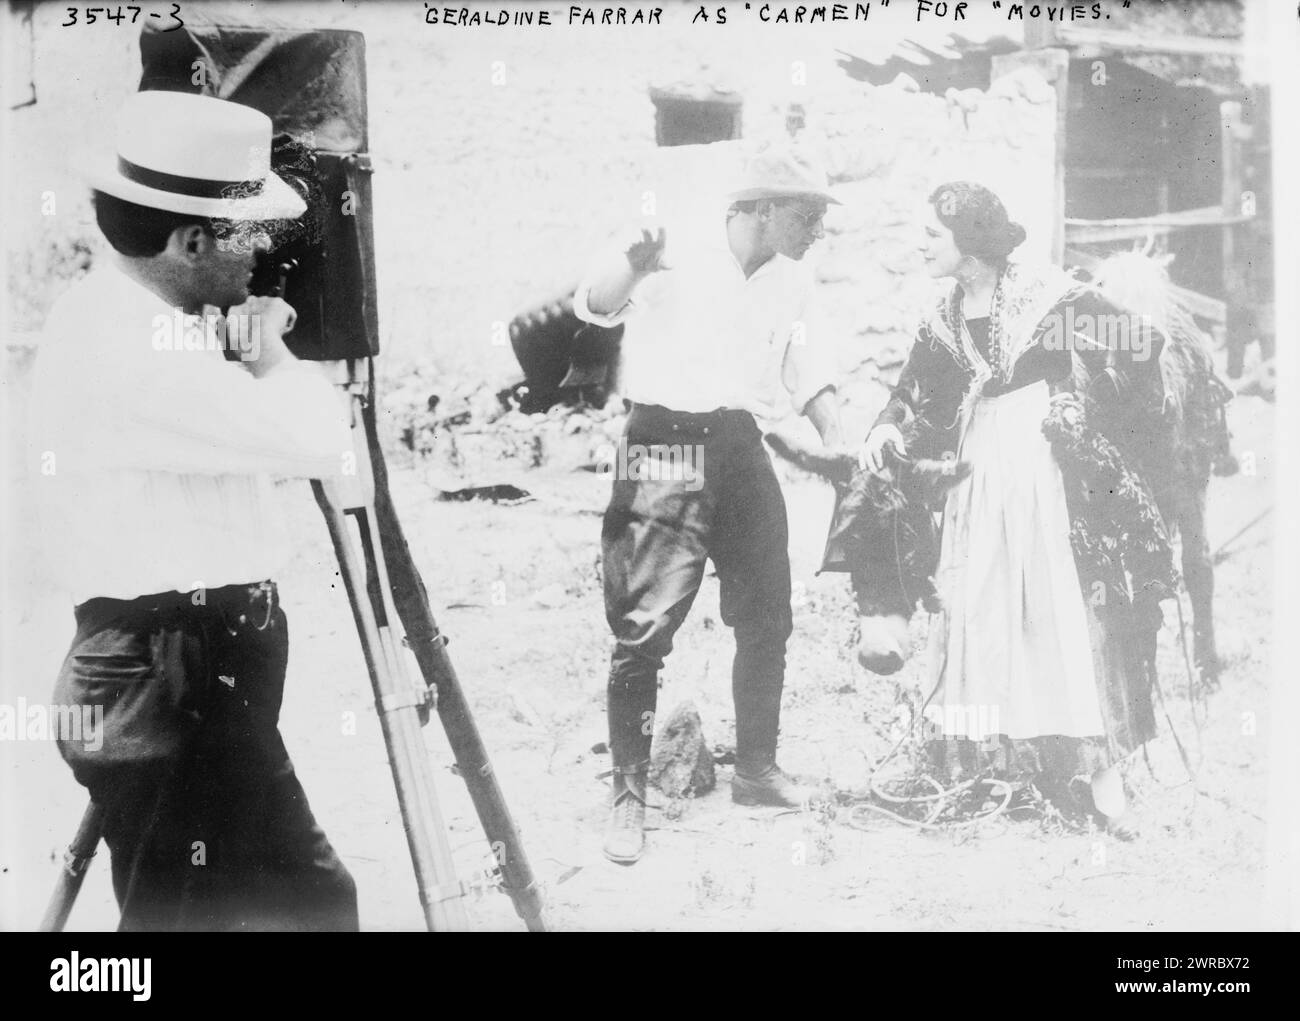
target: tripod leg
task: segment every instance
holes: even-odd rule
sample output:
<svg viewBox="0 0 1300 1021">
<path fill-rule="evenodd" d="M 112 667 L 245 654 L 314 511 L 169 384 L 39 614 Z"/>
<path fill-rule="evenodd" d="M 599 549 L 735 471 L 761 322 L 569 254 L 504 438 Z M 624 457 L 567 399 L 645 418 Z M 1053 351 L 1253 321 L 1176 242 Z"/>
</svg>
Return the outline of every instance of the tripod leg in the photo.
<svg viewBox="0 0 1300 1021">
<path fill-rule="evenodd" d="M 391 667 L 393 651 L 385 646 L 365 585 L 365 577 L 349 536 L 343 511 L 319 481 L 312 480 L 313 491 L 325 517 L 361 641 L 384 736 L 426 921 L 430 931 L 464 931 L 467 927 L 462 886 L 455 878 L 455 867 L 436 795 L 431 763 L 423 743 L 417 709 L 419 698 L 409 685 L 400 685 Z"/>
<path fill-rule="evenodd" d="M 522 843 L 451 661 L 430 615 L 433 638 L 410 641 L 422 673 L 428 681 L 436 680 L 437 710 L 502 877 L 502 889 L 511 897 L 517 912 L 530 931 L 546 931 L 542 894 L 525 854 Z"/>
<path fill-rule="evenodd" d="M 502 886 L 530 931 L 546 931 L 541 891 L 532 872 L 519 835 L 453 665 L 445 649 L 446 639 L 440 634 L 429 605 L 426 589 L 412 558 L 388 488 L 386 467 L 378 441 L 372 402 L 367 402 L 362 413 L 374 484 L 374 512 L 383 554 L 393 577 L 384 579 L 426 684 L 437 692 L 437 711 L 502 876 Z"/>
<path fill-rule="evenodd" d="M 93 801 L 87 806 L 74 837 L 65 854 L 63 864 L 56 887 L 39 927 L 39 932 L 62 932 L 83 882 L 86 871 L 101 839 L 103 826 L 103 809 Z"/>
</svg>

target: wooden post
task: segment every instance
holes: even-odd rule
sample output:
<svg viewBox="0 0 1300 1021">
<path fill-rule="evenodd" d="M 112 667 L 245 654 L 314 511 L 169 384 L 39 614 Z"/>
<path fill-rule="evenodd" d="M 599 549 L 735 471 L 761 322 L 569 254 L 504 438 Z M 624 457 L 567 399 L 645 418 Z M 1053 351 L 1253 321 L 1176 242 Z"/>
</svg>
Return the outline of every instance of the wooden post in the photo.
<svg viewBox="0 0 1300 1021">
<path fill-rule="evenodd" d="M 1056 91 L 1056 115 L 1051 249 L 1050 256 L 1055 265 L 1063 266 L 1065 246 L 1065 165 L 1068 86 L 1070 56 L 1068 50 L 1050 47 L 1017 51 L 992 58 L 991 76 L 993 80 L 1024 67 L 1034 68 Z M 1027 41 L 1031 23 L 1026 23 Z"/>
</svg>

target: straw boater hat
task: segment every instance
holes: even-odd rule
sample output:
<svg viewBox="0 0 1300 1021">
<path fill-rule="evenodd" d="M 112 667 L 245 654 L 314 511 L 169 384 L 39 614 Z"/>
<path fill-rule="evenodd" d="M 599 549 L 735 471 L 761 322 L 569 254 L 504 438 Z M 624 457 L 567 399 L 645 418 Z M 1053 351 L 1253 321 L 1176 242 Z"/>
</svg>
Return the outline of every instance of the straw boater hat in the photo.
<svg viewBox="0 0 1300 1021">
<path fill-rule="evenodd" d="M 272 122 L 265 114 L 241 104 L 188 93 L 150 91 L 133 94 L 125 104 L 120 117 L 115 154 L 85 169 L 91 187 L 123 200 L 154 209 L 237 221 L 293 219 L 307 210 L 303 198 L 271 170 Z"/>
<path fill-rule="evenodd" d="M 727 196 L 732 203 L 765 198 L 806 197 L 817 198 L 834 205 L 842 204 L 829 190 L 825 173 L 807 158 L 788 149 L 768 148 L 751 157 L 746 164 L 737 188 Z"/>
</svg>

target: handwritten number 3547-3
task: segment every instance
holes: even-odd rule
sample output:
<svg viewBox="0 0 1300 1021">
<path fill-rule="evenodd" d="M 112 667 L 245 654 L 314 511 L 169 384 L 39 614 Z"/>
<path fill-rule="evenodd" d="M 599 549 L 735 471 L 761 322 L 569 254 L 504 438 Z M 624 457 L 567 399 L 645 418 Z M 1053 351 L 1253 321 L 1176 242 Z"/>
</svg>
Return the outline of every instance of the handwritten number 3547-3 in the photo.
<svg viewBox="0 0 1300 1021">
<path fill-rule="evenodd" d="M 60 27 L 69 27 L 78 23 L 78 15 L 84 12 L 85 18 L 82 24 L 94 24 L 102 13 L 104 20 L 120 24 L 127 19 L 120 4 L 115 10 L 109 7 L 80 9 L 73 7 L 66 8 L 69 20 Z M 162 31 L 169 32 L 183 27 L 184 23 L 180 15 L 180 5 L 174 2 L 168 15 L 175 23 Z M 143 9 L 138 6 L 128 5 L 124 9 L 130 13 L 130 24 L 135 24 Z M 152 13 L 148 16 L 157 19 L 165 16 L 157 13 Z"/>
</svg>

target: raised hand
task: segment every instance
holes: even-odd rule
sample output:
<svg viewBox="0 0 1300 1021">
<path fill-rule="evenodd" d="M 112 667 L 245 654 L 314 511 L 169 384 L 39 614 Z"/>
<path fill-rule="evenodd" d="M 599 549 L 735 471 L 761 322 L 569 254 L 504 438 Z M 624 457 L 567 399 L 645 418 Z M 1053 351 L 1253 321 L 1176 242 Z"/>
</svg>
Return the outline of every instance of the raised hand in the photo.
<svg viewBox="0 0 1300 1021">
<path fill-rule="evenodd" d="M 663 258 L 666 241 L 666 231 L 661 227 L 655 235 L 647 229 L 642 229 L 642 238 L 631 245 L 626 251 L 626 258 L 633 271 L 640 277 L 669 268 Z"/>
</svg>

